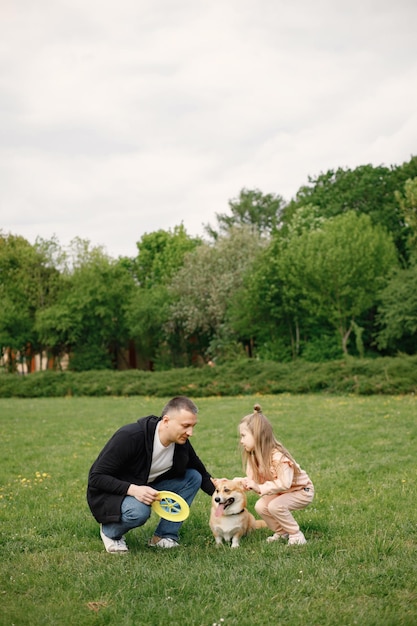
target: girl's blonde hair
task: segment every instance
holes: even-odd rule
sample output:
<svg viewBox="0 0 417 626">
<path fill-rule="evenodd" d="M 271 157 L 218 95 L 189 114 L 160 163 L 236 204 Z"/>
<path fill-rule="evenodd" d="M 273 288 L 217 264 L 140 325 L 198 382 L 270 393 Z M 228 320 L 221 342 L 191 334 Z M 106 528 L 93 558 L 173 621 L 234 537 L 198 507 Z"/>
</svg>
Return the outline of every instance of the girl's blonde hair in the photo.
<svg viewBox="0 0 417 626">
<path fill-rule="evenodd" d="M 300 472 L 299 467 L 292 456 L 282 443 L 277 440 L 274 435 L 272 425 L 262 412 L 260 404 L 255 404 L 253 413 L 242 418 L 239 425 L 245 425 L 254 438 L 254 451 L 248 452 L 242 448 L 242 458 L 244 469 L 248 462 L 251 467 L 255 482 L 262 482 L 273 479 L 270 468 L 272 456 L 275 451 L 279 451 L 292 462 L 295 476 Z"/>
</svg>

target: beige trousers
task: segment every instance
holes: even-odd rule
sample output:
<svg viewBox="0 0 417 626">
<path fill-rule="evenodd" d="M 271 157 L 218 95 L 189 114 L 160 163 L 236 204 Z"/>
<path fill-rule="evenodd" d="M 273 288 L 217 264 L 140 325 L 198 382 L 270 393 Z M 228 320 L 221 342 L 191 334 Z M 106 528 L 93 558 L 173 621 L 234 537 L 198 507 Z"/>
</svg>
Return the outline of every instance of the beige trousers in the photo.
<svg viewBox="0 0 417 626">
<path fill-rule="evenodd" d="M 296 491 L 286 492 L 280 494 L 266 495 L 261 497 L 255 504 L 255 509 L 258 514 L 266 523 L 269 528 L 275 533 L 282 534 L 287 533 L 291 535 L 299 532 L 300 528 L 290 511 L 304 509 L 311 503 L 314 497 L 314 487 L 310 486 L 308 491 L 301 489 Z"/>
</svg>

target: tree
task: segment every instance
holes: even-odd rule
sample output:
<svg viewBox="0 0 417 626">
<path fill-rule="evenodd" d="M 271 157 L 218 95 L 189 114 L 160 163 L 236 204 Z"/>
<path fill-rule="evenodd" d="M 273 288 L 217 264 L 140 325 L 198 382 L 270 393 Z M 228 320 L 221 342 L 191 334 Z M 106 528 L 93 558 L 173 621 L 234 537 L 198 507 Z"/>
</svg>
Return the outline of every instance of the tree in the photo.
<svg viewBox="0 0 417 626">
<path fill-rule="evenodd" d="M 229 201 L 229 206 L 231 211 L 231 215 L 224 213 L 216 213 L 218 225 L 218 230 L 212 227 L 208 223 L 204 226 L 207 233 L 215 240 L 222 234 L 226 234 L 232 227 L 249 226 L 254 228 L 262 235 L 270 236 L 279 226 L 282 212 L 285 202 L 281 196 L 274 194 L 264 194 L 258 189 L 250 190 L 243 188 L 238 197 Z"/>
<path fill-rule="evenodd" d="M 50 305 L 55 296 L 59 274 L 55 268 L 50 264 L 46 252 L 47 248 L 46 244 L 42 247 L 32 245 L 22 237 L 10 234 L 6 235 L 0 233 L 0 346 L 7 349 L 9 356 L 8 362 L 9 368 L 14 369 L 16 364 L 14 356 L 18 354 L 21 359 L 27 361 L 29 372 L 34 353 L 41 348 L 35 326 L 35 320 L 36 312 L 42 308 Z"/>
<path fill-rule="evenodd" d="M 409 268 L 398 270 L 389 282 L 381 294 L 377 320 L 380 328 L 377 338 L 377 345 L 381 350 L 400 351 L 412 354 L 416 354 L 417 344 L 417 263 Z"/>
<path fill-rule="evenodd" d="M 412 354 L 416 352 L 417 329 L 417 212 L 417 176 L 405 182 L 403 192 L 397 191 L 395 197 L 403 217 L 405 226 L 407 230 L 407 243 L 410 261 L 409 266 L 396 271 L 381 294 L 380 302 L 377 319 L 380 329 L 378 333 L 376 343 L 380 349 L 392 351 L 400 350 Z"/>
<path fill-rule="evenodd" d="M 330 170 L 315 177 L 309 177 L 307 185 L 301 187 L 295 198 L 285 209 L 283 217 L 284 224 L 289 223 L 297 210 L 307 204 L 316 206 L 323 217 L 328 218 L 350 211 L 354 211 L 358 214 L 366 214 L 370 216 L 373 224 L 379 224 L 385 227 L 392 235 L 400 256 L 406 259 L 407 255 L 406 242 L 407 230 L 395 196 L 395 192 L 403 189 L 404 182 L 409 178 L 417 176 L 417 157 L 412 157 L 409 162 L 399 166 L 389 167 L 382 166 L 362 165 L 352 170 L 348 168 L 339 168 L 335 170 Z"/>
<path fill-rule="evenodd" d="M 229 335 L 235 344 L 236 339 L 227 324 L 227 311 L 233 297 L 242 284 L 245 272 L 261 249 L 263 245 L 259 234 L 250 227 L 231 228 L 227 234 L 219 237 L 213 245 L 207 244 L 201 245 L 191 254 L 186 257 L 183 268 L 174 276 L 170 290 L 174 300 L 171 306 L 169 328 L 171 333 L 180 327 L 188 338 L 194 337 L 196 349 L 202 351 L 207 350 L 210 342 L 218 342 L 224 346 L 221 350 L 226 351 L 223 338 Z"/>
<path fill-rule="evenodd" d="M 339 334 L 344 355 L 348 353 L 348 340 L 355 327 L 355 319 L 375 305 L 378 293 L 387 281 L 389 274 L 397 265 L 396 251 L 391 237 L 383 227 L 372 224 L 370 217 L 349 211 L 325 222 L 320 229 L 303 232 L 300 236 L 291 237 L 281 251 L 279 262 L 279 272 L 282 280 L 295 292 L 302 296 L 300 303 L 304 310 L 312 312 L 316 318 L 326 319 Z"/>
<path fill-rule="evenodd" d="M 275 233 L 268 244 L 257 257 L 244 278 L 244 285 L 232 300 L 229 312 L 230 323 L 235 330 L 250 345 L 255 348 L 258 357 L 284 361 L 300 355 L 301 332 L 306 333 L 311 321 L 311 312 L 302 308 L 302 292 L 287 280 L 281 265 L 281 257 L 290 238 L 299 236 L 303 233 L 322 227 L 326 219 L 320 216 L 317 207 L 307 205 L 300 208 L 285 229 L 281 229 Z"/>
<path fill-rule="evenodd" d="M 39 312 L 37 316 L 37 328 L 40 336 L 51 352 L 56 353 L 64 350 L 70 353 L 70 368 L 77 370 L 100 369 L 107 367 L 116 367 L 118 361 L 127 345 L 129 334 L 126 317 L 126 312 L 134 286 L 133 278 L 121 262 L 110 258 L 101 247 L 91 248 L 89 242 L 78 238 L 71 242 L 67 262 L 67 266 L 62 276 L 62 287 L 54 305 Z"/>
<path fill-rule="evenodd" d="M 395 193 L 395 197 L 401 212 L 402 213 L 407 231 L 407 244 L 410 251 L 410 256 L 415 260 L 417 260 L 417 177 L 406 180 L 404 187 L 404 194 L 397 190 Z"/>
<path fill-rule="evenodd" d="M 165 230 L 161 229 L 151 233 L 144 234 L 139 242 L 137 242 L 138 254 L 134 262 L 133 270 L 136 278 L 140 286 L 147 288 L 157 285 L 168 284 L 173 276 L 178 270 L 182 266 L 185 254 L 193 250 L 202 243 L 200 238 L 193 238 L 188 235 L 182 224 L 171 230 Z"/>
<path fill-rule="evenodd" d="M 152 369 L 155 365 L 160 368 L 184 363 L 176 357 L 184 350 L 182 339 L 177 333 L 166 333 L 166 327 L 169 317 L 169 308 L 172 299 L 168 288 L 173 278 L 182 266 L 186 255 L 196 249 L 202 243 L 199 238 L 189 237 L 182 224 L 171 231 L 159 230 L 153 233 L 145 234 L 137 244 L 138 255 L 133 262 L 133 274 L 138 284 L 130 303 L 128 310 L 128 322 L 131 334 L 142 361 Z"/>
</svg>

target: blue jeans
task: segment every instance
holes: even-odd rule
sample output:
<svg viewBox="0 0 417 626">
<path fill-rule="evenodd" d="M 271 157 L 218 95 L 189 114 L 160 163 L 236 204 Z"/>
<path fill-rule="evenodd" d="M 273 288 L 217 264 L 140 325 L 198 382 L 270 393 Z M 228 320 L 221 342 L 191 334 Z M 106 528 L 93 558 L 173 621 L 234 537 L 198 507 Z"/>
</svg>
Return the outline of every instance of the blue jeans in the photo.
<svg viewBox="0 0 417 626">
<path fill-rule="evenodd" d="M 121 517 L 120 522 L 111 523 L 102 525 L 102 529 L 104 534 L 112 539 L 119 539 L 128 531 L 132 529 L 143 525 L 149 519 L 152 510 L 150 506 L 139 501 L 134 497 L 130 496 L 126 496 L 122 502 L 121 509 Z M 159 491 L 166 490 L 174 492 L 181 496 L 190 506 L 201 485 L 202 479 L 201 475 L 197 470 L 191 469 L 187 469 L 183 478 L 179 478 L 157 481 L 149 485 Z M 182 522 L 173 522 L 161 518 L 154 534 L 159 537 L 164 537 L 171 538 L 178 541 L 178 535 Z"/>
</svg>

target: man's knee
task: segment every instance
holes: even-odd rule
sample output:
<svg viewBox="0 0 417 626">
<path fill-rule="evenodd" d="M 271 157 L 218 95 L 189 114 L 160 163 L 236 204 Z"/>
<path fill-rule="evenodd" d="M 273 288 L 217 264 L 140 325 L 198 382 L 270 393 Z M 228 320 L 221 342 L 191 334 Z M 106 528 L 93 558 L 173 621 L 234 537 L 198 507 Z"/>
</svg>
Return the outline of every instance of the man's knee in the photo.
<svg viewBox="0 0 417 626">
<path fill-rule="evenodd" d="M 142 525 L 149 518 L 151 514 L 151 507 L 148 507 L 139 502 L 137 499 L 131 496 L 127 496 L 123 502 L 122 507 L 122 516 L 124 521 L 129 522 L 138 522 L 138 525 Z"/>
</svg>

